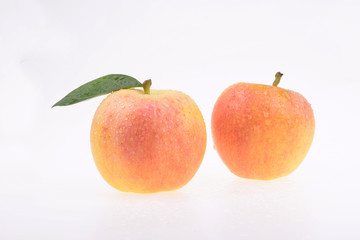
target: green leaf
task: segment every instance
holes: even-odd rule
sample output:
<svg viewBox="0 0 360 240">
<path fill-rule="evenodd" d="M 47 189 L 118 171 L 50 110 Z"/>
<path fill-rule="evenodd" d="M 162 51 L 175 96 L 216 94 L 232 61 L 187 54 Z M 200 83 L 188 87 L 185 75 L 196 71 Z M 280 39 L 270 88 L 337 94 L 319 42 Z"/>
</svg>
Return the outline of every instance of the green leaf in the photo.
<svg viewBox="0 0 360 240">
<path fill-rule="evenodd" d="M 134 87 L 140 87 L 143 85 L 139 81 L 132 77 L 126 75 L 118 74 L 111 74 L 96 79 L 80 86 L 68 94 L 63 98 L 51 107 L 60 106 L 65 106 L 70 105 L 84 101 L 91 98 L 109 93 L 121 89 L 126 89 Z"/>
</svg>

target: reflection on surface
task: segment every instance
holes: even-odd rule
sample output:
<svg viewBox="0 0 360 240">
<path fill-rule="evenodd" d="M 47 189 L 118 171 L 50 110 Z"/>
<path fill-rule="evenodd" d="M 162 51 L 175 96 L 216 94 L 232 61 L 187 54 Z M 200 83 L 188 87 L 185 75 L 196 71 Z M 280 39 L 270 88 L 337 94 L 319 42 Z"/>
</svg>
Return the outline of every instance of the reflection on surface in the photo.
<svg viewBox="0 0 360 240">
<path fill-rule="evenodd" d="M 301 190 L 295 182 L 284 179 L 269 182 L 245 180 L 224 175 L 222 181 L 215 182 L 213 176 L 203 176 L 190 187 L 186 187 L 178 191 L 144 195 L 138 194 L 115 192 L 108 192 L 103 209 L 99 209 L 95 229 L 90 230 L 96 235 L 104 237 L 116 236 L 124 238 L 131 238 L 140 239 L 151 232 L 153 238 L 160 238 L 171 235 L 176 239 L 196 238 L 217 239 L 225 239 L 236 236 L 249 239 L 266 238 L 287 238 L 296 239 L 303 238 L 307 231 L 307 218 Z M 127 229 L 127 231 L 118 231 L 118 229 Z"/>
</svg>

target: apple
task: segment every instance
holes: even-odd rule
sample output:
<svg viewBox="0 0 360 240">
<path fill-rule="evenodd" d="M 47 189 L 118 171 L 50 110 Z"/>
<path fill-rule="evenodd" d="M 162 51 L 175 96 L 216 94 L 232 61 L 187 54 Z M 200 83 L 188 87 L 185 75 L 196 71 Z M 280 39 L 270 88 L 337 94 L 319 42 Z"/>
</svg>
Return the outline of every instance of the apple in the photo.
<svg viewBox="0 0 360 240">
<path fill-rule="evenodd" d="M 296 92 L 278 87 L 282 73 L 276 73 L 276 78 L 272 86 L 266 85 L 246 83 L 238 83 L 229 87 L 219 96 L 213 109 L 211 124 L 212 134 L 215 148 L 222 160 L 232 173 L 243 178 L 265 180 L 269 180 L 279 178 L 287 175 L 294 171 L 303 161 L 309 150 L 314 136 L 315 126 L 315 121 L 313 111 L 308 101 L 300 94 Z"/>
<path fill-rule="evenodd" d="M 149 90 L 149 86 L 145 90 L 127 89 L 122 89 L 111 94 L 102 101 L 94 116 L 91 128 L 91 149 L 97 167 L 102 176 L 110 185 L 119 190 L 127 192 L 146 193 L 175 190 L 181 188 L 191 180 L 197 171 L 203 159 L 206 147 L 206 129 L 202 115 L 195 102 L 188 96 L 180 91 L 166 90 Z"/>
<path fill-rule="evenodd" d="M 167 90 L 150 90 L 151 80 L 147 80 L 142 83 L 132 77 L 121 74 L 109 74 L 82 85 L 68 94 L 52 106 L 68 106 L 98 96 L 110 93 L 100 104 L 93 118 L 90 134 L 91 149 L 96 166 L 105 181 L 118 190 L 126 192 L 145 193 L 151 193 L 175 190 L 181 188 L 191 180 L 200 166 L 205 153 L 207 137 L 205 125 L 203 117 L 195 102 L 187 95 L 179 91 Z M 144 89 L 129 89 L 141 86 Z"/>
</svg>

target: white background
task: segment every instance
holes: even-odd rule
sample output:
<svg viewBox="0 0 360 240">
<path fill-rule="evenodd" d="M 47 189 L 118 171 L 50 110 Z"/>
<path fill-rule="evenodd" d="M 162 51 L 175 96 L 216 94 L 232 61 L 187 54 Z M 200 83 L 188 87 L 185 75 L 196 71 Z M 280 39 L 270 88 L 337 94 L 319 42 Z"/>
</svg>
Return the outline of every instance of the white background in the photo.
<svg viewBox="0 0 360 240">
<path fill-rule="evenodd" d="M 299 1 L 201 1 L 197 0 L 167 1 L 98 1 L 0 0 L 0 235 L 0 239 L 231 239 L 360 239 L 360 159 L 359 154 L 360 90 L 360 2 L 355 0 Z M 198 173 L 188 185 L 178 191 L 144 195 L 119 192 L 106 184 L 96 169 L 90 150 L 89 133 L 92 117 L 102 97 L 67 107 L 49 108 L 57 101 L 75 88 L 86 82 L 110 73 L 121 73 L 130 75 L 142 81 L 151 77 L 154 89 L 175 89 L 185 92 L 195 100 L 202 112 L 207 125 L 208 141 L 206 154 Z M 213 148 L 210 126 L 212 108 L 218 96 L 226 87 L 237 82 L 271 84 L 277 71 L 284 72 L 280 87 L 294 90 L 304 95 L 312 105 L 316 120 L 316 132 L 312 147 L 302 165 L 289 177 L 267 182 L 246 180 L 236 177 L 223 164 Z"/>
</svg>

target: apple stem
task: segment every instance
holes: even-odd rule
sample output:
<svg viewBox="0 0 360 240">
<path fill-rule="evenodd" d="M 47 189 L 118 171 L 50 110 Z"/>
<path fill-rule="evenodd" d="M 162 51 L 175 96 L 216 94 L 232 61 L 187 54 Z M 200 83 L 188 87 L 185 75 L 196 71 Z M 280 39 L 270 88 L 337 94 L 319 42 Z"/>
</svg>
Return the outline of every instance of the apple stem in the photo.
<svg viewBox="0 0 360 240">
<path fill-rule="evenodd" d="M 150 87 L 152 84 L 152 82 L 150 78 L 149 80 L 145 80 L 142 85 L 143 89 L 144 89 L 144 93 L 146 94 L 150 94 Z"/>
<path fill-rule="evenodd" d="M 283 75 L 281 72 L 277 72 L 275 76 L 275 79 L 272 85 L 276 87 L 276 85 L 277 87 L 279 83 L 281 78 Z"/>
</svg>

